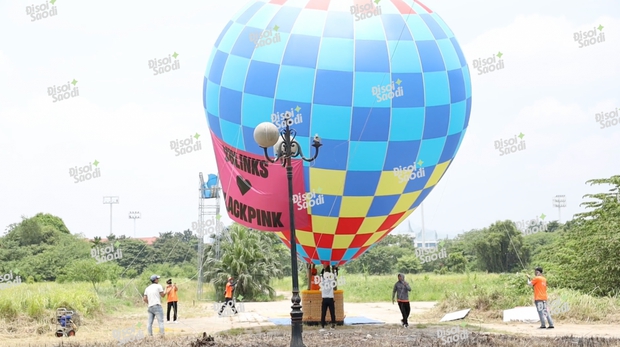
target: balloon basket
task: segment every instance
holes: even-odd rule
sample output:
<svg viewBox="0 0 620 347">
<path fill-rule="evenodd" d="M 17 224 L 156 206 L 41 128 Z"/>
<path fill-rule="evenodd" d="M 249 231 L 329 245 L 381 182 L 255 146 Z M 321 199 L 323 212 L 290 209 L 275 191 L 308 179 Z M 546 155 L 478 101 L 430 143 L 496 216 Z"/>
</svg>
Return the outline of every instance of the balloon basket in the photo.
<svg viewBox="0 0 620 347">
<path fill-rule="evenodd" d="M 303 318 L 302 321 L 304 325 L 320 325 L 321 319 L 322 296 L 320 290 L 301 290 Z M 345 316 L 344 311 L 344 290 L 335 290 L 334 292 L 336 323 L 338 325 L 343 325 Z M 326 323 L 327 325 L 331 324 L 331 318 L 328 308 L 326 315 Z"/>
</svg>

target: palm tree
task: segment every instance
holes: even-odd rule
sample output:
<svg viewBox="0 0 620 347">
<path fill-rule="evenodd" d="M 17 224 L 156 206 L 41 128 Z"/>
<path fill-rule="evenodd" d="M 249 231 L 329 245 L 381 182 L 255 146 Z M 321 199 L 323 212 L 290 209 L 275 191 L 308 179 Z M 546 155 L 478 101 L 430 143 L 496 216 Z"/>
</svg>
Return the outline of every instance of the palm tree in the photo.
<svg viewBox="0 0 620 347">
<path fill-rule="evenodd" d="M 275 291 L 270 285 L 271 278 L 282 278 L 282 265 L 279 261 L 282 253 L 287 251 L 283 244 L 273 245 L 273 234 L 249 229 L 236 223 L 228 228 L 228 235 L 220 239 L 219 251 L 221 258 L 217 260 L 215 248 L 211 248 L 207 254 L 207 260 L 205 264 L 205 280 L 213 284 L 218 294 L 218 300 L 222 299 L 222 290 L 230 275 L 238 282 L 235 291 L 235 297 L 242 296 L 247 300 L 255 300 L 267 296 L 272 300 L 275 296 Z"/>
</svg>

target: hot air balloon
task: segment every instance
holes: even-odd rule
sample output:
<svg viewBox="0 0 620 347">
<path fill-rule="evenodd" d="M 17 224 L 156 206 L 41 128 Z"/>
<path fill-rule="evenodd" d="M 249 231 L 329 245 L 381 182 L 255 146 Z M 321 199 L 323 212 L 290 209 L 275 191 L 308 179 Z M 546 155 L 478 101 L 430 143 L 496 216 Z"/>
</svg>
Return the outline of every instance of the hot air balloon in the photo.
<svg viewBox="0 0 620 347">
<path fill-rule="evenodd" d="M 257 0 L 249 3 L 225 27 L 215 43 L 204 78 L 203 102 L 212 137 L 228 213 L 233 220 L 256 229 L 275 232 L 290 248 L 288 226 L 288 202 L 285 168 L 265 161 L 262 148 L 254 142 L 253 131 L 258 124 L 268 121 L 281 128 L 288 123 L 294 128 L 302 151 L 309 154 L 314 134 L 319 134 L 323 145 L 316 161 L 309 163 L 294 159 L 297 252 L 307 263 L 343 265 L 361 255 L 393 230 L 419 206 L 443 176 L 455 157 L 468 125 L 471 106 L 471 86 L 469 68 L 453 33 L 438 15 L 418 1 L 392 0 L 373 1 L 315 0 Z"/>
</svg>

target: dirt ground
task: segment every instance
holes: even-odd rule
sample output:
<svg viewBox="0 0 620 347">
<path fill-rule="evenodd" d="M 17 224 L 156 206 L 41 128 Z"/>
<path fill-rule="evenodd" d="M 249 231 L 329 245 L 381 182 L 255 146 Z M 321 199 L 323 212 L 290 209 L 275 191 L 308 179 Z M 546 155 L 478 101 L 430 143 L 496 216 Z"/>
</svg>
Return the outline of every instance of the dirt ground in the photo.
<svg viewBox="0 0 620 347">
<path fill-rule="evenodd" d="M 196 304 L 192 307 L 181 307 L 178 324 L 165 324 L 166 339 L 183 335 L 190 335 L 194 338 L 205 332 L 211 335 L 230 329 L 253 329 L 255 334 L 269 335 L 276 340 L 279 335 L 284 343 L 290 336 L 290 326 L 278 327 L 266 318 L 290 318 L 290 300 L 274 302 L 262 303 L 245 303 L 245 312 L 232 317 L 219 317 L 214 313 L 213 304 Z M 404 339 L 410 338 L 424 330 L 432 339 L 438 328 L 447 329 L 446 323 L 439 324 L 439 319 L 433 318 L 429 319 L 428 314 L 435 304 L 431 302 L 412 302 L 410 325 L 408 329 L 400 328 L 400 313 L 397 305 L 389 303 L 345 303 L 345 313 L 347 317 L 365 317 L 384 322 L 384 325 L 371 325 L 338 327 L 333 332 L 319 333 L 319 327 L 304 326 L 304 335 L 311 339 L 319 338 L 323 340 L 333 338 L 340 333 L 346 333 L 365 338 L 369 335 L 388 335 L 393 337 L 400 336 Z M 144 330 L 146 323 L 146 307 L 143 314 L 138 313 L 112 321 L 85 321 L 78 331 L 76 337 L 58 338 L 53 335 L 54 325 L 49 325 L 50 331 L 40 335 L 34 331 L 24 334 L 0 334 L 0 347 L 40 346 L 57 346 L 64 341 L 66 346 L 71 346 L 66 342 L 75 342 L 85 346 L 91 346 L 95 343 L 115 342 L 112 331 L 116 329 L 123 329 L 142 321 Z M 563 324 L 561 320 L 556 320 L 555 330 L 537 330 L 538 323 L 504 323 L 499 320 L 482 322 L 466 317 L 467 329 L 478 334 L 502 334 L 526 336 L 556 337 L 611 337 L 620 338 L 620 330 L 617 325 L 605 324 Z M 158 333 L 157 322 L 154 323 L 154 334 Z M 464 321 L 448 323 L 455 326 Z M 171 345 L 182 346 L 176 343 Z"/>
</svg>

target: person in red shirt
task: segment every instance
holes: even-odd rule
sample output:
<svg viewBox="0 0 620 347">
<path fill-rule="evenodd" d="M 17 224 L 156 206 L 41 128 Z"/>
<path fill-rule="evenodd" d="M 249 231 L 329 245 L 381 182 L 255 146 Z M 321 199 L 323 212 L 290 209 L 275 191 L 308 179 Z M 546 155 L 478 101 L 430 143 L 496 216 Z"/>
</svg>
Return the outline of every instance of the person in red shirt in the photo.
<svg viewBox="0 0 620 347">
<path fill-rule="evenodd" d="M 535 276 L 532 280 L 529 275 L 526 275 L 528 279 L 528 285 L 533 287 L 534 291 L 534 295 L 535 303 L 540 319 L 541 325 L 538 329 L 543 329 L 547 328 L 545 325 L 545 316 L 548 324 L 548 329 L 553 329 L 554 325 L 547 304 L 547 282 L 543 275 L 543 269 L 538 266 L 535 270 Z"/>
</svg>

